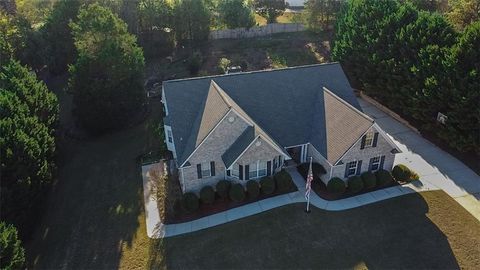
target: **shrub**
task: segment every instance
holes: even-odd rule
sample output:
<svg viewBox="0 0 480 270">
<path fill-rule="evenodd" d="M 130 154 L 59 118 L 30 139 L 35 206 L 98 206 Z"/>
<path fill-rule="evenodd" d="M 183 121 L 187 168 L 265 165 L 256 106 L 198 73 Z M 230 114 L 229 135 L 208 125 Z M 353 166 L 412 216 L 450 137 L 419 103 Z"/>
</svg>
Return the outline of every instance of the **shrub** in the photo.
<svg viewBox="0 0 480 270">
<path fill-rule="evenodd" d="M 227 68 L 230 66 L 231 62 L 229 59 L 225 58 L 220 58 L 220 59 L 218 63 L 217 69 L 219 74 L 225 74 L 227 72 Z"/>
<path fill-rule="evenodd" d="M 375 174 L 378 186 L 385 185 L 390 183 L 393 182 L 393 178 L 390 172 L 389 172 L 385 170 L 380 170 L 375 173 Z"/>
<path fill-rule="evenodd" d="M 278 190 L 283 192 L 287 191 L 291 188 L 293 181 L 292 183 L 292 178 L 288 172 L 284 170 L 282 170 L 274 176 L 274 179 Z"/>
<path fill-rule="evenodd" d="M 0 269 L 22 269 L 24 265 L 25 261 L 25 253 L 24 249 L 21 245 L 21 241 L 18 239 L 18 235 L 17 230 L 13 225 L 8 225 L 4 222 L 0 222 Z"/>
<path fill-rule="evenodd" d="M 249 180 L 246 185 L 247 192 L 250 199 L 254 199 L 258 197 L 260 193 L 260 189 L 259 184 L 257 181 L 253 180 Z"/>
<path fill-rule="evenodd" d="M 206 186 L 202 188 L 200 192 L 200 200 L 205 204 L 210 204 L 214 202 L 215 198 L 215 192 L 211 186 Z"/>
<path fill-rule="evenodd" d="M 362 172 L 361 178 L 364 184 L 364 187 L 367 189 L 372 188 L 376 186 L 376 180 L 377 182 L 375 175 L 371 172 L 364 172 L 363 174 Z"/>
<path fill-rule="evenodd" d="M 199 51 L 195 51 L 192 55 L 188 60 L 188 68 L 190 72 L 191 75 L 196 75 L 200 69 L 203 61 L 203 57 L 201 53 Z"/>
<path fill-rule="evenodd" d="M 244 200 L 245 198 L 245 192 L 243 186 L 240 184 L 233 184 L 231 188 L 229 194 L 232 201 L 236 202 L 240 202 Z"/>
<path fill-rule="evenodd" d="M 318 163 L 312 163 L 312 170 L 314 178 L 314 181 L 319 180 L 317 181 L 321 181 L 320 178 L 320 176 L 325 174 L 326 172 L 325 168 L 320 164 Z M 300 164 L 297 168 L 298 172 L 306 179 L 308 172 L 309 167 L 309 163 L 308 162 Z"/>
<path fill-rule="evenodd" d="M 364 184 L 362 180 L 359 176 L 353 176 L 348 179 L 348 186 L 349 190 L 353 193 L 356 193 L 360 191 L 364 188 Z"/>
<path fill-rule="evenodd" d="M 191 192 L 187 192 L 189 193 L 185 193 L 183 196 L 184 207 L 187 212 L 194 212 L 198 209 L 199 205 L 199 200 L 196 194 L 195 194 Z"/>
<path fill-rule="evenodd" d="M 402 164 L 399 164 L 394 167 L 392 171 L 392 174 L 396 181 L 407 182 L 414 180 L 418 180 L 419 178 L 418 174 L 417 174 L 411 170 L 406 166 Z"/>
<path fill-rule="evenodd" d="M 216 185 L 216 191 L 219 196 L 223 199 L 224 199 L 228 198 L 229 194 L 229 191 L 231 183 L 229 181 L 225 180 L 220 180 Z"/>
<path fill-rule="evenodd" d="M 345 192 L 346 187 L 345 186 L 345 182 L 341 179 L 337 177 L 334 177 L 330 179 L 327 185 L 327 190 L 332 193 L 341 193 Z"/>
<path fill-rule="evenodd" d="M 274 180 L 270 177 L 262 177 L 260 181 L 261 190 L 262 194 L 268 195 L 273 193 L 275 190 L 275 184 Z"/>
</svg>

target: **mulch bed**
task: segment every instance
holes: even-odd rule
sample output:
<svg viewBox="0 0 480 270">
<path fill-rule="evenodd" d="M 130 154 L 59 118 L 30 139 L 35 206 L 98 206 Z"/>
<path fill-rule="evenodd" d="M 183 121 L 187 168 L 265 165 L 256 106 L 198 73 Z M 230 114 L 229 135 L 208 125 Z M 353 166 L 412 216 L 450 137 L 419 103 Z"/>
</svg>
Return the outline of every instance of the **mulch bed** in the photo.
<svg viewBox="0 0 480 270">
<path fill-rule="evenodd" d="M 191 221 L 204 217 L 218 213 L 231 209 L 244 205 L 279 195 L 290 193 L 298 190 L 292 182 L 292 187 L 288 190 L 284 192 L 275 191 L 273 194 L 267 195 L 262 194 L 255 199 L 248 199 L 248 195 L 246 194 L 247 197 L 245 201 L 237 203 L 232 201 L 228 199 L 224 200 L 217 196 L 215 202 L 212 204 L 208 205 L 200 203 L 200 207 L 196 212 L 192 213 L 187 213 L 181 209 L 180 202 L 178 199 L 175 207 L 175 211 L 168 212 L 163 224 L 173 224 Z"/>
<path fill-rule="evenodd" d="M 352 193 L 347 187 L 347 190 L 343 193 L 332 193 L 327 191 L 327 188 L 325 184 L 320 180 L 317 179 L 312 182 L 312 188 L 315 193 L 320 197 L 323 199 L 330 201 L 338 200 L 347 198 L 374 191 L 399 185 L 399 183 L 395 182 L 395 181 L 391 183 L 380 186 L 377 186 L 373 188 L 360 190 L 362 191 L 356 193 Z"/>
</svg>

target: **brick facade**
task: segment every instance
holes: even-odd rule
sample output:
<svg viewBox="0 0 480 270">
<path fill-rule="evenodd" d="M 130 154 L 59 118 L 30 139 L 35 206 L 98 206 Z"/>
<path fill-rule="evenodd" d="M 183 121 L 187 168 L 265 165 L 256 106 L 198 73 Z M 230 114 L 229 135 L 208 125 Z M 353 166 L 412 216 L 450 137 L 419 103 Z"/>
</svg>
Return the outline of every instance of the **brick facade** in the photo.
<svg viewBox="0 0 480 270">
<path fill-rule="evenodd" d="M 204 185 L 213 185 L 222 179 L 225 179 L 225 166 L 221 157 L 222 154 L 230 147 L 246 128 L 249 125 L 245 121 L 234 112 L 230 111 L 213 131 L 187 161 L 192 165 L 185 168 L 180 168 L 180 182 L 182 183 L 184 192 L 195 191 L 199 191 Z M 197 164 L 204 162 L 210 162 L 215 161 L 215 176 L 198 179 L 197 172 Z M 232 115 L 235 120 L 231 124 L 228 120 Z"/>
</svg>

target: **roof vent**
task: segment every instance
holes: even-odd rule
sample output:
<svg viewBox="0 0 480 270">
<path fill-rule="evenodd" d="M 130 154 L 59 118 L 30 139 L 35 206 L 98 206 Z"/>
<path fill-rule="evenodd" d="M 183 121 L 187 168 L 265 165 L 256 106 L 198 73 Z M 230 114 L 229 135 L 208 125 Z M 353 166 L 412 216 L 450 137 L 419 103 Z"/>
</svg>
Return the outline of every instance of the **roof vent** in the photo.
<svg viewBox="0 0 480 270">
<path fill-rule="evenodd" d="M 231 116 L 228 118 L 228 122 L 233 123 L 235 119 L 233 116 Z"/>
<path fill-rule="evenodd" d="M 260 146 L 261 145 L 261 141 L 259 139 L 255 144 L 256 146 Z"/>
</svg>

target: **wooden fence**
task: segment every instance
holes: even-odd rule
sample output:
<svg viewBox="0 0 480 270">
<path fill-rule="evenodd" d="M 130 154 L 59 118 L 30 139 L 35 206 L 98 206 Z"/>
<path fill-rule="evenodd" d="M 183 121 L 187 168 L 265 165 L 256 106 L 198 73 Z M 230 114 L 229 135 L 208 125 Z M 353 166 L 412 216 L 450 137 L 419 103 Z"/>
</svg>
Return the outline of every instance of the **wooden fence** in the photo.
<svg viewBox="0 0 480 270">
<path fill-rule="evenodd" d="M 228 29 L 211 31 L 209 39 L 213 40 L 220 39 L 230 39 L 251 38 L 265 36 L 278 33 L 294 32 L 305 31 L 305 26 L 300 23 L 290 23 L 286 24 L 274 23 L 261 26 L 256 26 L 248 29 L 244 28 Z"/>
</svg>

